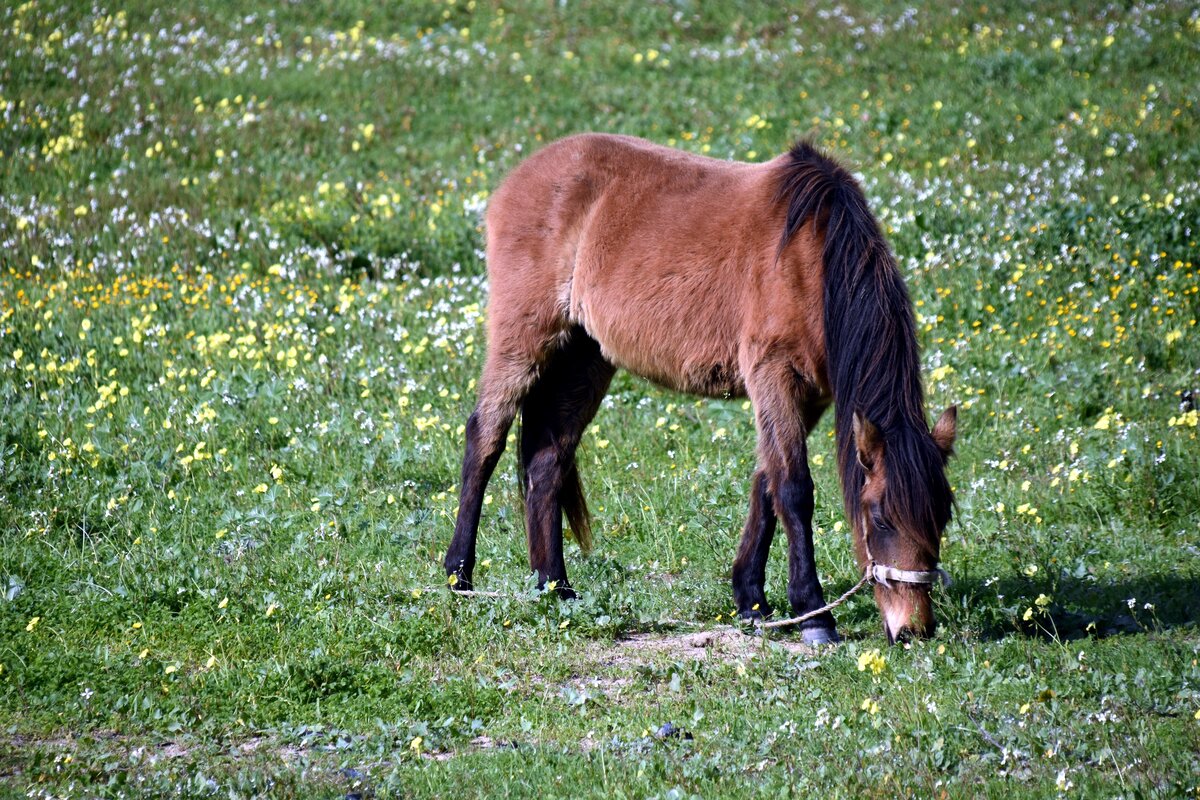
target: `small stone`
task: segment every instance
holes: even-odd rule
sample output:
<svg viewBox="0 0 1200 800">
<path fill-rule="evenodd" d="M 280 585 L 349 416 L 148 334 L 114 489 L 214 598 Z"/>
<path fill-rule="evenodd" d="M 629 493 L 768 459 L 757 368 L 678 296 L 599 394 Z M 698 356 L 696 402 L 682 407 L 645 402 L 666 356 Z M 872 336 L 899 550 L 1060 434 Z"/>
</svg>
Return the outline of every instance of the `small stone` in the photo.
<svg viewBox="0 0 1200 800">
<path fill-rule="evenodd" d="M 694 736 L 689 732 L 679 728 L 671 722 L 667 722 L 660 727 L 656 732 L 656 737 L 660 739 L 675 738 L 681 738 L 687 740 L 692 740 Z"/>
</svg>

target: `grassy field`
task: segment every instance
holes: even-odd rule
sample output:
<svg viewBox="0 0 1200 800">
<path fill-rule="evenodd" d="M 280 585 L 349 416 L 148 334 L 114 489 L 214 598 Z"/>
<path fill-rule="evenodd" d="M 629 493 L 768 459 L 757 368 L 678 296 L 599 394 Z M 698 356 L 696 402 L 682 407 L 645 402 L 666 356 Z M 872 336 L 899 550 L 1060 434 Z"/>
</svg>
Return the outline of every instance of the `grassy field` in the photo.
<svg viewBox="0 0 1200 800">
<path fill-rule="evenodd" d="M 183 11 L 142 0 L 116 5 L 13 0 L 0 13 L 0 794 L 34 797 L 758 797 L 1200 796 L 1200 466 L 1196 403 L 1200 396 L 1200 14 L 1192 3 L 891 5 L 856 1 L 781 14 L 779 4 L 698 2 L 203 2 Z M 537 596 L 527 566 L 512 455 L 504 456 L 485 503 L 477 584 L 506 598 L 450 597 L 439 562 L 451 532 L 463 431 L 485 345 L 481 210 L 505 173 L 544 142 L 582 129 L 629 133 L 720 158 L 766 160 L 807 135 L 858 171 L 906 274 L 918 317 L 931 411 L 958 402 L 957 513 L 942 550 L 955 584 L 937 594 L 935 639 L 888 649 L 872 599 L 858 596 L 838 613 L 845 644 L 816 653 L 787 636 L 731 633 L 728 570 L 747 505 L 755 435 L 747 403 L 697 401 L 620 374 L 580 453 L 597 527 L 597 551 L 585 560 L 571 544 L 567 566 L 583 598 L 568 604 Z M 813 436 L 818 563 L 828 592 L 856 581 L 827 419 Z M 777 544 L 768 575 L 768 597 L 785 608 L 784 553 Z"/>
</svg>

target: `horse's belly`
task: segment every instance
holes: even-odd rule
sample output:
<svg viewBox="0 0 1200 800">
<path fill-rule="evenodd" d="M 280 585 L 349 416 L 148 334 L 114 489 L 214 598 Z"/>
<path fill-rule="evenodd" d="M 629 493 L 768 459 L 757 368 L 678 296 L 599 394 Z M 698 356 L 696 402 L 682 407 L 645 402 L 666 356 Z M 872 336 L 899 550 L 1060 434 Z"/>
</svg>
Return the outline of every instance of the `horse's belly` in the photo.
<svg viewBox="0 0 1200 800">
<path fill-rule="evenodd" d="M 606 358 L 618 366 L 672 389 L 708 396 L 739 396 L 745 394 L 744 380 L 738 364 L 738 320 L 730 307 L 711 308 L 704 295 L 691 294 L 667 277 L 643 276 L 636 281 L 631 274 L 628 281 L 592 281 L 572 293 L 571 309 L 573 321 L 582 326 L 599 344 Z"/>
</svg>

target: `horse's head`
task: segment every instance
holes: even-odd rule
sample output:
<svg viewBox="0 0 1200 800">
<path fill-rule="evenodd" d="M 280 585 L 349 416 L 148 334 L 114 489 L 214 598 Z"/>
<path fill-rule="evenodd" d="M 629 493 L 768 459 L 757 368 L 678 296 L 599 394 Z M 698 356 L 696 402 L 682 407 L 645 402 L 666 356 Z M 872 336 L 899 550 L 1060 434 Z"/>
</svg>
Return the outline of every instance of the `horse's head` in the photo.
<svg viewBox="0 0 1200 800">
<path fill-rule="evenodd" d="M 853 419 L 854 446 L 862 477 L 858 508 L 852 510 L 855 546 L 862 569 L 874 569 L 874 592 L 890 644 L 912 633 L 930 637 L 936 628 L 931 599 L 932 584 L 942 574 L 938 570 L 941 535 L 951 516 L 952 494 L 943 469 L 952 449 L 956 431 L 956 408 L 952 406 L 944 412 L 932 430 L 901 429 L 884 433 L 873 422 L 856 413 Z"/>
</svg>

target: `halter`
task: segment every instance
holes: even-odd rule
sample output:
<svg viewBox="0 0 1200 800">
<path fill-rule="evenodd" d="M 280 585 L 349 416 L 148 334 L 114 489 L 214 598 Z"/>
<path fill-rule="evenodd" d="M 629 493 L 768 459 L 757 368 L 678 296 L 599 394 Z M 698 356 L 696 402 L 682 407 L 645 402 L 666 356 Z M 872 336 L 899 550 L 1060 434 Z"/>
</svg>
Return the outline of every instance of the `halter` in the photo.
<svg viewBox="0 0 1200 800">
<path fill-rule="evenodd" d="M 947 587 L 951 581 L 947 572 L 939 568 L 928 570 L 905 570 L 877 563 L 870 552 L 867 537 L 864 533 L 863 541 L 868 563 L 858 582 L 835 600 L 820 608 L 795 617 L 767 622 L 757 622 L 759 629 L 769 629 L 796 625 L 838 607 L 865 585 L 878 583 L 886 588 L 892 588 L 890 581 L 931 586 L 938 581 Z"/>
<path fill-rule="evenodd" d="M 869 550 L 868 537 L 864 531 L 862 539 L 868 563 L 864 573 L 864 578 L 869 583 L 877 583 L 886 588 L 892 588 L 890 582 L 895 581 L 903 583 L 931 585 L 938 582 L 945 586 L 949 586 L 951 582 L 949 574 L 941 568 L 935 568 L 931 570 L 905 570 L 877 563 Z"/>
<path fill-rule="evenodd" d="M 951 579 L 948 573 L 940 568 L 919 571 L 913 570 L 904 570 L 876 563 L 872 560 L 869 565 L 868 570 L 870 577 L 869 583 L 877 583 L 887 588 L 891 588 L 890 581 L 896 581 L 906 583 L 931 585 L 939 581 L 944 586 L 950 585 Z"/>
</svg>

